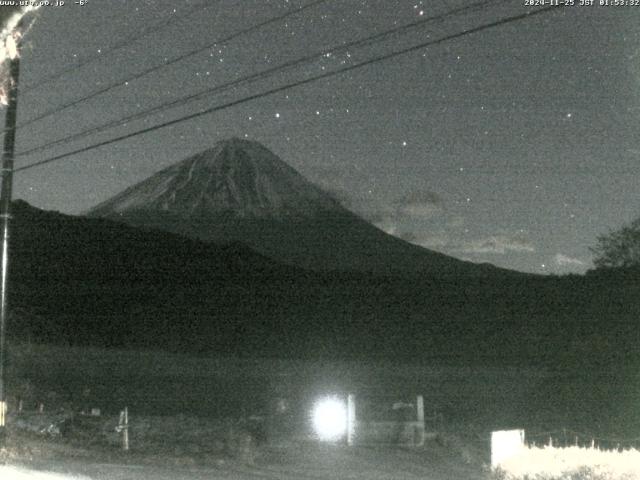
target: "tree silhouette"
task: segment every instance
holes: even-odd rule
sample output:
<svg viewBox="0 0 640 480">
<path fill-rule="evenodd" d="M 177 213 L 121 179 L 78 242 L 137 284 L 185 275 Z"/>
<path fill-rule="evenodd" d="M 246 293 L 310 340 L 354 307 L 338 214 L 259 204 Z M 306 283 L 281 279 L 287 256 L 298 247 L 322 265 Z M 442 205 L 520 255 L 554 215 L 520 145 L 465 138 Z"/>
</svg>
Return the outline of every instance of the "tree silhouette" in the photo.
<svg viewBox="0 0 640 480">
<path fill-rule="evenodd" d="M 590 249 L 595 256 L 594 265 L 598 268 L 625 267 L 640 266 L 640 217 L 619 229 L 598 237 L 596 246 Z"/>
<path fill-rule="evenodd" d="M 0 9 L 0 29 L 4 29 L 6 22 L 15 14 L 21 11 L 23 7 L 17 6 L 2 6 Z"/>
<path fill-rule="evenodd" d="M 20 25 L 21 18 L 28 12 L 33 10 L 38 7 L 18 6 L 0 6 L 0 105 L 6 105 L 8 101 L 9 79 L 9 59 L 17 55 L 18 51 L 19 38 L 24 34 L 24 25 Z"/>
</svg>

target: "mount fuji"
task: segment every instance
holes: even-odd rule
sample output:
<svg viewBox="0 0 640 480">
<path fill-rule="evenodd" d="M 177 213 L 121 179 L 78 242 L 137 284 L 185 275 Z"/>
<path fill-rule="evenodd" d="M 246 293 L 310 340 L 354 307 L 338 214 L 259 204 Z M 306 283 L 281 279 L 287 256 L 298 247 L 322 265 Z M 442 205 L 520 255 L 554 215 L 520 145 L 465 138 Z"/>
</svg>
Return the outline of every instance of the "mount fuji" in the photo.
<svg viewBox="0 0 640 480">
<path fill-rule="evenodd" d="M 437 276 L 481 276 L 501 271 L 493 266 L 473 264 L 413 245 L 385 233 L 342 206 L 337 200 L 304 177 L 264 146 L 256 142 L 234 138 L 219 142 L 213 147 L 166 168 L 90 210 L 87 216 L 108 218 L 134 226 L 166 231 L 197 239 L 220 244 L 239 242 L 266 256 L 287 264 L 318 271 L 364 271 L 382 274 L 421 273 Z"/>
</svg>

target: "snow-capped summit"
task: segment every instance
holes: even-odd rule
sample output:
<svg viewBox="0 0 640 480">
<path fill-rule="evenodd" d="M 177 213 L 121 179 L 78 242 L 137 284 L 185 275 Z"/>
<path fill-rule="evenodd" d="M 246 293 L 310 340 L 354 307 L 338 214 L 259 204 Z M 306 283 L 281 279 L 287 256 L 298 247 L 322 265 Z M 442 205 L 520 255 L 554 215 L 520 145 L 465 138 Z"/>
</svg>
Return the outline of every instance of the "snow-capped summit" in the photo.
<svg viewBox="0 0 640 480">
<path fill-rule="evenodd" d="M 233 138 L 219 142 L 213 147 L 169 167 L 94 208 L 90 213 L 95 216 L 111 216 L 137 210 L 161 211 L 188 217 L 205 215 L 228 214 L 243 218 L 278 218 L 314 216 L 320 211 L 342 208 L 333 198 L 308 181 L 264 146 L 256 142 Z"/>
</svg>

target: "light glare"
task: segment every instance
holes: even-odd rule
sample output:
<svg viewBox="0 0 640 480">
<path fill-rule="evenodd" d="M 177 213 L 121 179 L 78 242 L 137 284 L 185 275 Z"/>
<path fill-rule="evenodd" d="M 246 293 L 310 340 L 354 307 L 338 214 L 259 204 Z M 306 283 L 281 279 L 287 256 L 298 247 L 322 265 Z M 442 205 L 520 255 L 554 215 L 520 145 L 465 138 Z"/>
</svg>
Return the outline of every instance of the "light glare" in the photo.
<svg viewBox="0 0 640 480">
<path fill-rule="evenodd" d="M 328 397 L 317 402 L 313 411 L 313 424 L 315 432 L 321 440 L 330 441 L 334 441 L 340 439 L 345 435 L 347 427 L 347 411 L 345 403 L 336 397 Z"/>
<path fill-rule="evenodd" d="M 507 431 L 493 431 L 491 437 L 491 463 L 494 468 L 517 454 L 524 448 L 524 430 L 509 430 Z"/>
</svg>

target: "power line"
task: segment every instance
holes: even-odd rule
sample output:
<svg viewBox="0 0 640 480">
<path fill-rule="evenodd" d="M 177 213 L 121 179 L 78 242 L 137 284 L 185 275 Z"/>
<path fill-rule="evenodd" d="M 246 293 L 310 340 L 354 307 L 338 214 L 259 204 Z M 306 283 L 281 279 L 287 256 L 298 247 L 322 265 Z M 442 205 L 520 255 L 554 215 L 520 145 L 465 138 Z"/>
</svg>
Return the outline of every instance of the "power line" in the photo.
<svg viewBox="0 0 640 480">
<path fill-rule="evenodd" d="M 526 19 L 562 7 L 552 6 L 546 6 L 534 11 L 508 17 L 443 37 L 438 39 L 423 43 L 394 52 L 386 54 L 334 71 L 311 77 L 232 101 L 150 127 L 133 132 L 43 160 L 15 169 L 15 172 L 23 171 L 50 163 L 81 153 L 157 130 L 251 101 L 319 80 L 332 77 L 350 71 L 377 63 L 427 47 L 510 23 Z"/>
<path fill-rule="evenodd" d="M 292 60 L 249 76 L 209 88 L 199 92 L 185 96 L 104 124 L 84 130 L 79 132 L 18 153 L 19 156 L 25 156 L 53 146 L 62 144 L 104 131 L 110 128 L 119 126 L 177 106 L 181 106 L 185 103 L 247 83 L 265 78 L 270 75 L 283 72 L 297 66 L 317 60 L 324 56 L 357 47 L 367 46 L 390 36 L 400 34 L 420 26 L 436 21 L 443 20 L 448 17 L 478 10 L 494 4 L 508 2 L 512 0 L 483 0 L 466 6 L 456 8 L 444 13 L 416 21 L 409 24 L 333 47 L 320 50 L 299 59 Z"/>
<path fill-rule="evenodd" d="M 224 38 L 207 45 L 180 55 L 155 66 L 149 68 L 124 80 L 119 81 L 76 100 L 67 103 L 38 115 L 17 126 L 20 128 L 36 122 L 42 119 L 96 97 L 128 83 L 143 77 L 149 74 L 193 56 L 220 44 L 228 42 L 243 35 L 247 34 L 301 12 L 332 0 L 314 0 L 308 4 L 289 11 L 281 15 L 269 19 L 234 33 Z"/>
<path fill-rule="evenodd" d="M 159 31 L 168 25 L 184 19 L 195 13 L 206 9 L 210 7 L 212 3 L 205 3 L 191 8 L 185 13 L 179 16 L 173 16 L 163 21 L 149 27 L 116 43 L 107 49 L 103 49 L 101 55 L 90 56 L 77 62 L 72 69 L 66 68 L 44 77 L 22 89 L 21 93 L 24 94 L 36 89 L 47 83 L 56 80 L 73 71 L 84 67 L 110 54 L 128 46 L 133 42 Z"/>
</svg>

